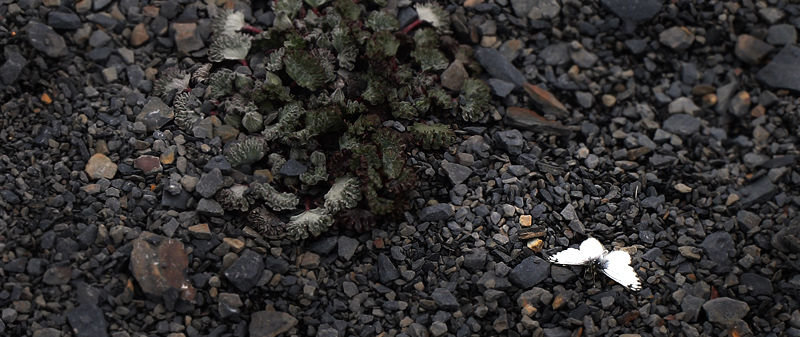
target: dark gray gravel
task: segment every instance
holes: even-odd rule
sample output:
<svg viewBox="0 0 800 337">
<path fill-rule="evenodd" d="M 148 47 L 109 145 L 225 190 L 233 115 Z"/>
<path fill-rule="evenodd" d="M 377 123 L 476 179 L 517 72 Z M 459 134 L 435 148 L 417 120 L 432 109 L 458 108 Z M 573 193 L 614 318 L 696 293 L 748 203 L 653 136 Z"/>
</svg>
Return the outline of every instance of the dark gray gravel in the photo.
<svg viewBox="0 0 800 337">
<path fill-rule="evenodd" d="M 0 277 L 0 336 L 54 336 L 464 336 L 683 335 L 800 336 L 800 309 L 796 297 L 800 284 L 796 257 L 800 252 L 800 171 L 796 168 L 798 152 L 800 48 L 796 47 L 800 5 L 788 1 L 667 2 L 648 0 L 582 2 L 549 0 L 441 1 L 451 15 L 455 39 L 473 48 L 482 73 L 457 62 L 443 79 L 456 91 L 467 73 L 487 81 L 493 92 L 492 108 L 478 124 L 458 123 L 458 143 L 440 151 L 416 151 L 408 156 L 422 183 L 407 196 L 411 210 L 380 222 L 365 234 L 338 229 L 300 243 L 263 237 L 240 216 L 226 212 L 214 198 L 221 189 L 262 179 L 248 169 L 234 170 L 221 153 L 233 137 L 214 127 L 214 118 L 206 118 L 191 136 L 174 127 L 170 97 L 153 97 L 154 83 L 167 68 L 195 69 L 207 61 L 211 18 L 219 9 L 214 2 L 106 0 L 62 1 L 6 1 L 0 5 Z M 563 249 L 577 246 L 588 236 L 597 238 L 608 248 L 628 251 L 643 289 L 635 293 L 584 267 L 551 265 L 546 258 Z M 264 2 L 230 2 L 252 25 L 265 27 L 277 18 Z M 418 17 L 415 8 L 400 0 L 396 12 L 403 27 Z M 296 177 L 309 168 L 289 160 L 280 173 Z M 210 102 L 197 108 L 209 115 Z M 250 62 L 255 74 L 261 62 Z"/>
</svg>

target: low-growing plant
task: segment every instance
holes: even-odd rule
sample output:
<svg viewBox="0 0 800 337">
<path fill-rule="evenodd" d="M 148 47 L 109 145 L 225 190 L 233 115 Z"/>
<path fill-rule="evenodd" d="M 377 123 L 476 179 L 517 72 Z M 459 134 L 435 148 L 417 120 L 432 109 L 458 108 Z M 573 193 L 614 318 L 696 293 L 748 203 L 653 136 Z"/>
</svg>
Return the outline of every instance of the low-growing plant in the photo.
<svg viewBox="0 0 800 337">
<path fill-rule="evenodd" d="M 417 175 L 407 162 L 406 152 L 417 146 L 425 150 L 446 148 L 456 140 L 455 132 L 447 125 L 433 122 L 455 116 L 469 122 L 480 121 L 488 107 L 489 89 L 481 80 L 467 79 L 460 92 L 449 92 L 439 84 L 439 76 L 456 57 L 467 63 L 465 48 L 443 48 L 441 34 L 449 29 L 449 14 L 436 3 L 417 5 L 420 20 L 402 28 L 393 14 L 377 9 L 386 2 L 379 0 L 358 3 L 353 0 L 278 0 L 273 2 L 274 24 L 264 31 L 246 24 L 242 13 L 224 9 L 212 21 L 213 37 L 208 52 L 209 64 L 199 65 L 192 73 L 171 69 L 157 83 L 158 93 L 173 100 L 176 126 L 190 135 L 205 117 L 202 108 L 204 100 L 213 103 L 212 113 L 227 124 L 241 130 L 240 138 L 228 145 L 224 155 L 232 166 L 245 172 L 269 170 L 265 179 L 254 179 L 247 185 L 235 185 L 218 192 L 217 199 L 226 210 L 246 214 L 248 221 L 267 235 L 300 239 L 318 235 L 333 225 L 363 231 L 373 226 L 378 217 L 402 211 L 406 208 L 405 193 L 417 186 Z"/>
</svg>

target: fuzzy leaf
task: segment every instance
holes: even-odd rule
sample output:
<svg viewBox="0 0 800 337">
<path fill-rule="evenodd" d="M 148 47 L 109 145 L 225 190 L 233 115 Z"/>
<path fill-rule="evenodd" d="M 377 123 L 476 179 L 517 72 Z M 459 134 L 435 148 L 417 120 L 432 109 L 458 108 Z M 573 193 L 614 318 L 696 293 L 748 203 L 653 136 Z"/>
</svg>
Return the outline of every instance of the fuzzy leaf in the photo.
<svg viewBox="0 0 800 337">
<path fill-rule="evenodd" d="M 417 111 L 412 103 L 405 101 L 398 101 L 390 104 L 392 111 L 392 115 L 396 118 L 409 120 L 415 118 L 417 115 Z"/>
<path fill-rule="evenodd" d="M 380 77 L 375 75 L 367 76 L 367 87 L 362 94 L 363 98 L 373 105 L 377 105 L 383 103 L 386 98 L 387 93 L 391 88 L 390 84 Z"/>
<path fill-rule="evenodd" d="M 326 158 L 323 152 L 319 151 L 315 151 L 310 155 L 311 169 L 305 172 L 300 175 L 300 180 L 305 184 L 311 186 L 328 179 L 328 176 L 326 168 Z"/>
<path fill-rule="evenodd" d="M 247 218 L 253 227 L 263 235 L 271 238 L 273 237 L 277 238 L 283 235 L 285 231 L 286 224 L 272 212 L 265 207 L 258 207 L 251 211 Z"/>
<path fill-rule="evenodd" d="M 273 20 L 273 25 L 272 30 L 279 32 L 284 32 L 292 28 L 292 20 L 290 15 L 285 12 L 276 12 L 276 17 L 274 21 Z"/>
<path fill-rule="evenodd" d="M 418 16 L 420 20 L 430 23 L 439 33 L 446 33 L 449 31 L 450 23 L 449 15 L 440 4 L 433 2 L 429 3 L 421 4 L 416 4 L 415 7 Z"/>
<path fill-rule="evenodd" d="M 359 118 L 348 127 L 348 132 L 354 135 L 363 135 L 364 133 L 373 131 L 381 126 L 381 122 L 379 117 L 375 115 L 370 114 L 368 115 L 362 115 L 358 117 Z"/>
<path fill-rule="evenodd" d="M 304 1 L 312 7 L 316 8 L 325 4 L 329 0 L 306 0 Z"/>
<path fill-rule="evenodd" d="M 446 109 L 450 109 L 454 107 L 454 103 L 452 98 L 442 87 L 436 86 L 438 87 L 433 87 L 428 89 L 428 96 L 435 105 L 441 108 Z"/>
<path fill-rule="evenodd" d="M 211 70 L 212 64 L 210 63 L 206 63 L 197 68 L 192 74 L 191 79 L 191 83 L 195 84 L 200 83 L 204 83 L 207 79 L 210 73 L 210 68 Z"/>
<path fill-rule="evenodd" d="M 393 201 L 379 196 L 376 189 L 371 186 L 367 186 L 364 188 L 362 188 L 369 207 L 372 212 L 378 215 L 385 215 L 391 213 L 394 208 L 394 203 Z"/>
<path fill-rule="evenodd" d="M 358 179 L 350 175 L 348 175 L 337 178 L 329 190 L 325 195 L 324 200 L 325 198 L 324 206 L 329 214 L 335 214 L 343 210 L 355 207 L 362 198 L 360 191 L 360 185 Z"/>
<path fill-rule="evenodd" d="M 405 159 L 403 153 L 403 143 L 399 135 L 395 132 L 384 128 L 373 134 L 372 139 L 377 145 L 381 155 L 383 169 L 389 179 L 394 179 L 398 177 L 405 163 Z"/>
<path fill-rule="evenodd" d="M 209 48 L 208 53 L 209 60 L 213 62 L 220 62 L 224 60 L 245 60 L 251 46 L 251 37 L 241 33 L 235 33 L 228 35 L 215 35 Z"/>
<path fill-rule="evenodd" d="M 236 75 L 229 69 L 224 68 L 212 73 L 209 77 L 209 85 L 211 92 L 210 98 L 215 99 L 219 97 L 230 95 L 233 91 L 233 85 L 234 79 Z"/>
<path fill-rule="evenodd" d="M 281 70 L 283 67 L 283 59 L 285 55 L 286 49 L 282 47 L 277 49 L 270 53 L 265 65 L 266 69 L 273 72 Z"/>
<path fill-rule="evenodd" d="M 251 137 L 243 141 L 236 143 L 230 146 L 225 156 L 232 166 L 237 167 L 243 164 L 252 164 L 263 158 L 266 152 L 266 143 L 262 139 L 255 137 Z"/>
<path fill-rule="evenodd" d="M 155 93 L 160 96 L 164 96 L 175 90 L 181 91 L 188 88 L 191 76 L 184 71 L 174 67 L 171 67 L 164 70 L 164 71 L 159 77 L 155 84 Z"/>
<path fill-rule="evenodd" d="M 399 29 L 399 22 L 395 16 L 384 11 L 373 11 L 368 17 L 366 23 L 367 27 L 368 27 L 374 31 L 386 30 L 395 31 Z"/>
<path fill-rule="evenodd" d="M 331 106 L 327 108 L 311 110 L 307 111 L 305 121 L 306 128 L 294 134 L 293 138 L 299 139 L 303 143 L 307 142 L 311 138 L 321 134 L 342 129 L 344 124 L 341 118 L 341 112 L 335 107 Z"/>
<path fill-rule="evenodd" d="M 438 33 L 432 29 L 428 28 L 424 28 L 415 32 L 414 37 L 415 44 L 417 49 L 428 48 L 438 48 L 440 44 L 440 37 Z"/>
<path fill-rule="evenodd" d="M 283 193 L 278 191 L 269 184 L 265 183 L 254 182 L 250 184 L 251 190 L 251 195 L 263 201 L 268 206 L 275 211 L 295 209 L 299 203 L 299 199 L 295 194 L 289 193 Z"/>
<path fill-rule="evenodd" d="M 378 55 L 390 57 L 395 55 L 397 51 L 400 44 L 398 40 L 390 32 L 385 30 L 381 30 L 374 35 L 374 39 L 368 40 L 367 45 L 367 53 L 371 55 Z"/>
<path fill-rule="evenodd" d="M 279 77 L 275 74 L 271 72 L 267 72 L 265 80 L 255 85 L 255 89 L 250 94 L 250 98 L 257 102 L 261 102 L 267 100 L 274 100 L 286 102 L 292 100 L 292 96 L 288 87 L 283 86 Z"/>
<path fill-rule="evenodd" d="M 175 124 L 182 130 L 187 132 L 191 130 L 195 123 L 202 118 L 202 115 L 196 112 L 195 108 L 199 107 L 200 103 L 194 95 L 190 92 L 182 92 L 177 94 L 173 101 L 173 105 L 175 113 L 174 120 Z"/>
<path fill-rule="evenodd" d="M 360 16 L 361 10 L 360 6 L 351 0 L 337 0 L 335 3 L 335 7 L 343 17 L 347 18 L 353 21 L 357 20 Z"/>
<path fill-rule="evenodd" d="M 333 219 L 328 215 L 326 210 L 320 208 L 305 212 L 292 218 L 289 224 L 287 224 L 287 235 L 296 241 L 308 238 L 310 236 L 315 237 L 328 230 L 329 226 L 333 223 Z"/>
<path fill-rule="evenodd" d="M 321 66 L 319 60 L 306 51 L 294 50 L 288 52 L 284 60 L 287 74 L 299 85 L 310 90 L 315 90 L 324 85 L 328 79 L 325 68 Z"/>
<path fill-rule="evenodd" d="M 276 0 L 273 5 L 273 11 L 276 13 L 285 13 L 289 18 L 293 18 L 299 13 L 302 6 L 302 0 Z"/>
<path fill-rule="evenodd" d="M 318 64 L 324 69 L 325 83 L 330 82 L 336 79 L 336 70 L 334 64 L 335 56 L 327 49 L 318 48 L 312 50 L 311 53 L 314 58 L 318 60 Z"/>
<path fill-rule="evenodd" d="M 264 130 L 261 134 L 265 136 L 265 140 L 271 141 L 279 138 L 286 142 L 285 137 L 294 132 L 300 123 L 300 118 L 305 114 L 305 110 L 297 102 L 293 102 L 281 107 L 278 111 L 278 122 L 271 125 L 265 126 Z"/>
<path fill-rule="evenodd" d="M 430 48 L 424 48 L 420 49 L 417 49 L 412 52 L 411 55 L 414 59 L 420 66 L 423 71 L 435 71 L 447 69 L 449 62 L 445 55 L 440 51 L 436 49 Z"/>
<path fill-rule="evenodd" d="M 462 119 L 469 122 L 475 122 L 482 118 L 489 107 L 489 102 L 491 98 L 489 86 L 480 80 L 471 78 L 464 81 L 459 99 Z"/>
<path fill-rule="evenodd" d="M 430 125 L 419 123 L 414 123 L 413 127 L 409 127 L 409 131 L 416 142 L 422 145 L 423 149 L 427 150 L 434 149 L 438 149 L 452 145 L 456 138 L 455 134 L 449 126 L 440 124 Z"/>
<path fill-rule="evenodd" d="M 221 10 L 212 20 L 211 25 L 211 31 L 216 35 L 232 35 L 242 29 L 245 24 L 244 13 L 230 9 Z"/>
<path fill-rule="evenodd" d="M 259 112 L 255 110 L 251 110 L 245 114 L 242 118 L 242 124 L 249 132 L 254 133 L 262 131 L 264 126 L 263 121 L 263 116 Z"/>
<path fill-rule="evenodd" d="M 225 188 L 218 193 L 216 199 L 225 210 L 235 210 L 245 212 L 249 210 L 250 202 L 245 195 L 248 187 L 244 185 L 237 184 L 229 188 Z"/>
<path fill-rule="evenodd" d="M 305 239 L 311 236 L 315 237 L 328 230 L 329 226 L 333 223 L 333 219 L 324 208 L 316 208 L 304 212 L 298 215 L 291 217 L 286 229 L 288 236 L 294 240 L 298 240 Z"/>
</svg>

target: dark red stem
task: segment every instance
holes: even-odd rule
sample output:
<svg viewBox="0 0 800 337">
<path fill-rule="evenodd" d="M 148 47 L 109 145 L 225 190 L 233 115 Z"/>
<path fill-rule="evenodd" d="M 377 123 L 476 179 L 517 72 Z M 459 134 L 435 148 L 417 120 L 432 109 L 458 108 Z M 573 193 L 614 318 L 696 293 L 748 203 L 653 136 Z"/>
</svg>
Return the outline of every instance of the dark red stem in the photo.
<svg viewBox="0 0 800 337">
<path fill-rule="evenodd" d="M 244 24 L 246 25 L 242 27 L 241 31 L 247 33 L 256 35 L 261 33 L 264 31 L 261 29 L 250 25 L 248 24 Z"/>
<path fill-rule="evenodd" d="M 408 33 L 415 28 L 424 22 L 424 21 L 423 21 L 419 19 L 416 20 L 407 26 L 402 30 L 402 32 L 407 34 Z"/>
<path fill-rule="evenodd" d="M 247 61 L 245 60 L 240 60 L 240 62 L 243 66 L 247 67 L 248 65 Z"/>
</svg>

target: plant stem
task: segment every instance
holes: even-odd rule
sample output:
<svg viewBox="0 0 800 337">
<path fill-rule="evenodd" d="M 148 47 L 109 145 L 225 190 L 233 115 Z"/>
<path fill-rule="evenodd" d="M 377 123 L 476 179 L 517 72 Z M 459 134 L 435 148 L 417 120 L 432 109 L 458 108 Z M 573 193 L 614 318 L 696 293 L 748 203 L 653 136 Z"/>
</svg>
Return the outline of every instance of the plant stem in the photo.
<svg viewBox="0 0 800 337">
<path fill-rule="evenodd" d="M 423 20 L 418 19 L 416 20 L 407 26 L 403 29 L 402 28 L 402 32 L 407 34 L 408 33 L 415 28 L 424 22 Z"/>
</svg>

